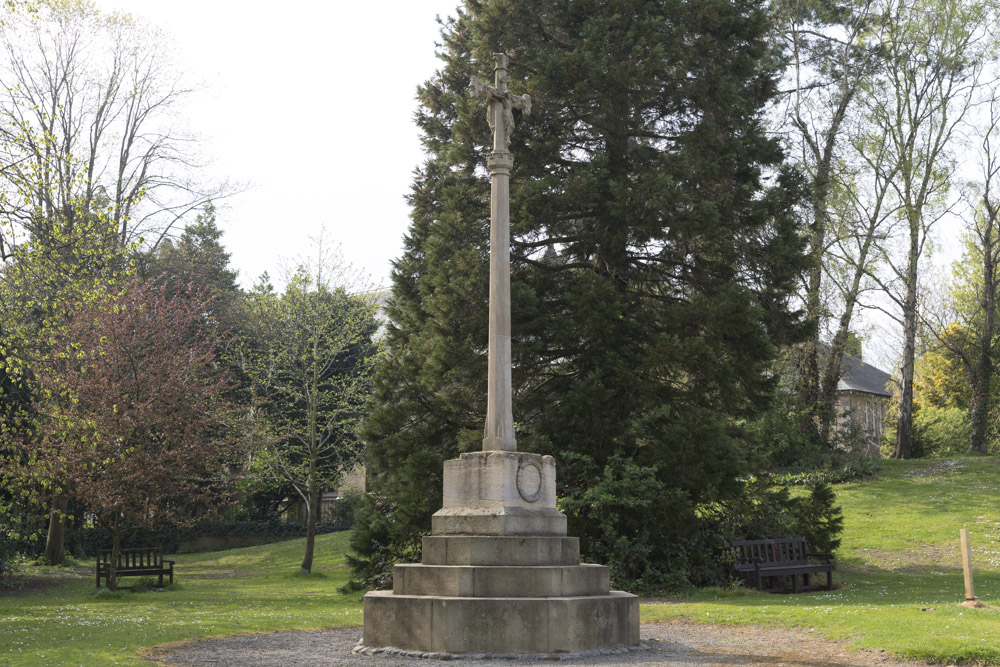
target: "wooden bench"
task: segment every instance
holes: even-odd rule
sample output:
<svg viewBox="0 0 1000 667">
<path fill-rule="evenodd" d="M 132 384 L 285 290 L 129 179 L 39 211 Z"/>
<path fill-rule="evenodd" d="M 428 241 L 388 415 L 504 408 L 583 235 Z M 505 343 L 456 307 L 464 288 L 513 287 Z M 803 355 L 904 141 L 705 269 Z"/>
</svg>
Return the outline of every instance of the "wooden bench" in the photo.
<svg viewBox="0 0 1000 667">
<path fill-rule="evenodd" d="M 137 549 L 123 549 L 119 550 L 116 568 L 116 577 L 135 576 L 159 576 L 158 586 L 162 587 L 164 582 L 164 575 L 169 575 L 169 582 L 173 584 L 173 571 L 174 561 L 163 561 L 162 548 L 141 548 Z M 98 552 L 96 571 L 96 586 L 100 587 L 102 576 L 110 586 L 112 549 L 105 549 Z"/>
<path fill-rule="evenodd" d="M 735 573 L 746 585 L 755 587 L 757 590 L 771 592 L 789 592 L 788 587 L 780 585 L 781 578 L 790 577 L 791 581 L 790 592 L 797 593 L 801 591 L 819 589 L 819 585 L 810 585 L 810 575 L 826 572 L 826 590 L 832 590 L 833 554 L 808 552 L 804 537 L 764 540 L 744 540 L 732 542 L 736 557 Z M 803 576 L 803 585 L 799 585 L 799 575 Z M 823 559 L 823 563 L 816 562 L 816 559 Z"/>
</svg>

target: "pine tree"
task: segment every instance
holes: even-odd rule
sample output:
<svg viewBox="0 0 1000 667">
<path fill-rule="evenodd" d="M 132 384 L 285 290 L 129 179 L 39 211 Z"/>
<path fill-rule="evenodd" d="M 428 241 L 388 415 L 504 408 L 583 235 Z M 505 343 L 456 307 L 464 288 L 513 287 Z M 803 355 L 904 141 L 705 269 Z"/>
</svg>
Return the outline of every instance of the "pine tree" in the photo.
<svg viewBox="0 0 1000 667">
<path fill-rule="evenodd" d="M 194 283 L 206 289 L 214 299 L 212 308 L 217 316 L 221 316 L 227 326 L 234 327 L 239 316 L 232 312 L 242 297 L 237 283 L 238 273 L 230 268 L 230 254 L 222 243 L 223 232 L 218 228 L 215 205 L 208 203 L 196 217 L 194 223 L 187 225 L 176 242 L 166 237 L 154 251 L 139 257 L 140 275 L 144 278 L 163 280 L 171 293 L 182 291 L 190 284 Z"/>
<path fill-rule="evenodd" d="M 511 196 L 514 411 L 519 449 L 556 455 L 560 496 L 581 499 L 611 460 L 631 459 L 672 491 L 671 500 L 650 513 L 648 560 L 684 565 L 698 504 L 736 495 L 742 462 L 733 421 L 766 405 L 775 381 L 768 372 L 777 344 L 799 334 L 786 303 L 794 273 L 802 267 L 802 242 L 790 211 L 799 196 L 796 180 L 781 171 L 782 153 L 761 127 L 762 108 L 775 93 L 775 55 L 766 41 L 770 21 L 758 0 L 617 0 L 513 0 L 505 3 L 471 1 L 443 28 L 443 69 L 420 89 L 418 118 L 428 155 L 409 196 L 413 211 L 404 254 L 395 264 L 387 336 L 388 357 L 378 376 L 374 409 L 364 428 L 376 493 L 359 519 L 352 562 L 358 579 L 379 585 L 393 559 L 415 557 L 432 513 L 440 507 L 442 461 L 481 447 L 486 391 L 489 182 L 484 171 L 489 139 L 484 107 L 465 92 L 471 74 L 489 79 L 495 51 L 509 54 L 513 89 L 531 94 L 537 114 L 516 118 Z M 604 539 L 602 528 L 570 512 L 570 534 L 580 535 L 585 553 Z"/>
</svg>

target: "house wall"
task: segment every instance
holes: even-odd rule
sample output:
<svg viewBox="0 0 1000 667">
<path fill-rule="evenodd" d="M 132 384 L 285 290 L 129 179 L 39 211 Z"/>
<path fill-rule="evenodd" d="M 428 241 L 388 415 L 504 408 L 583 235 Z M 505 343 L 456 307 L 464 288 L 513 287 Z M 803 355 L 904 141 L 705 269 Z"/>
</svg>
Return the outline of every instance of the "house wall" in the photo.
<svg viewBox="0 0 1000 667">
<path fill-rule="evenodd" d="M 879 458 L 883 429 L 884 418 L 888 407 L 888 399 L 870 393 L 846 391 L 838 393 L 836 407 L 838 416 L 837 421 L 837 430 L 841 431 L 846 429 L 852 424 L 859 428 L 865 436 L 867 446 L 863 454 L 870 458 Z"/>
</svg>

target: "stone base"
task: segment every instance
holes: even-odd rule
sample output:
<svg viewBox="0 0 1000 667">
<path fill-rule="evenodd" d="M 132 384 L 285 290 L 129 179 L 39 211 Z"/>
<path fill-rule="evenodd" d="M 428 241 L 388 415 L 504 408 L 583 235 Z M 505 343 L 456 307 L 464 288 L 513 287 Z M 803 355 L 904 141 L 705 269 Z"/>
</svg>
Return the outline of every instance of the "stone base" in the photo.
<svg viewBox="0 0 1000 667">
<path fill-rule="evenodd" d="M 399 564 L 393 570 L 393 591 L 372 591 L 364 597 L 364 627 L 361 651 L 428 654 L 562 655 L 633 648 L 639 645 L 639 606 L 637 596 L 609 590 L 609 570 L 606 566 L 579 564 L 579 539 L 566 536 L 566 516 L 556 508 L 554 458 L 509 450 L 466 453 L 444 464 L 444 500 L 442 509 L 432 516 L 432 535 L 422 538 L 423 564 Z"/>
<path fill-rule="evenodd" d="M 439 536 L 431 535 L 422 538 L 422 563 L 428 565 L 530 566 L 545 565 L 576 565 L 580 559 L 579 537 L 526 536 L 522 537 L 504 536 Z"/>
<path fill-rule="evenodd" d="M 445 508 L 432 515 L 432 531 L 434 535 L 516 536 L 565 536 L 567 531 L 567 517 L 556 508 L 523 509 L 518 506 L 498 509 L 486 508 Z"/>
<path fill-rule="evenodd" d="M 451 653 L 573 653 L 591 650 L 637 646 L 639 642 L 639 597 L 619 591 L 597 596 L 561 597 L 465 597 L 396 595 L 389 591 L 372 591 L 364 597 L 364 646 Z"/>
<path fill-rule="evenodd" d="M 495 566 L 491 567 L 413 564 L 403 564 L 394 566 L 393 577 L 393 594 L 398 595 L 439 595 L 447 597 L 523 597 L 527 594 L 539 597 L 605 596 L 609 589 L 609 570 L 606 566 L 586 564 L 559 566 Z"/>
</svg>

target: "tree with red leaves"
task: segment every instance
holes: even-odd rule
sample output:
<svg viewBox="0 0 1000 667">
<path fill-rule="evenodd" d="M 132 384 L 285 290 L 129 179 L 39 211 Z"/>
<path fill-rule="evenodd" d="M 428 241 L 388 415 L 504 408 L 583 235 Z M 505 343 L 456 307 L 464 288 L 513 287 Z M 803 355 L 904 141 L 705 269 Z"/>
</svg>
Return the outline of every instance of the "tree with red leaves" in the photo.
<svg viewBox="0 0 1000 667">
<path fill-rule="evenodd" d="M 219 334 L 217 325 L 206 316 L 208 302 L 195 288 L 171 294 L 161 285 L 135 282 L 102 302 L 84 306 L 51 336 L 50 352 L 38 373 L 39 430 L 27 447 L 27 461 L 32 477 L 55 493 L 70 493 L 113 534 L 112 564 L 117 561 L 121 535 L 128 527 L 184 523 L 218 508 L 220 498 L 226 491 L 226 469 L 243 445 L 233 428 L 232 409 L 224 395 L 230 384 L 216 361 L 215 349 Z M 115 587 L 115 574 L 112 570 L 109 586 Z"/>
</svg>

